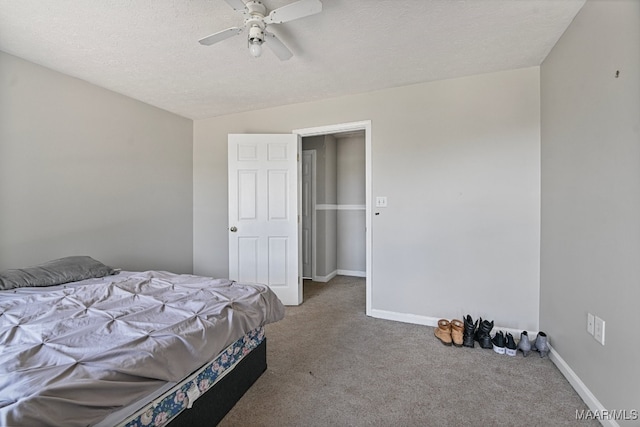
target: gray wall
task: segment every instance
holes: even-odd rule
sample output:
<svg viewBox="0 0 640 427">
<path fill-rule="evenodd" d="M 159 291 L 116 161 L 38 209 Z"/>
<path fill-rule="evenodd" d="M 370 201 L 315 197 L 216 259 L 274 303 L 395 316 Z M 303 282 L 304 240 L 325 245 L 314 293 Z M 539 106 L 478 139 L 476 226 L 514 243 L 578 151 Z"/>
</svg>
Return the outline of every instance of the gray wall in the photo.
<svg viewBox="0 0 640 427">
<path fill-rule="evenodd" d="M 364 132 L 360 135 L 328 135 L 308 137 L 302 139 L 302 150 L 316 150 L 316 228 L 314 281 L 328 281 L 337 274 L 355 274 L 360 275 L 366 271 L 365 198 L 365 147 Z M 360 204 L 361 208 L 353 207 Z"/>
<path fill-rule="evenodd" d="M 339 272 L 360 275 L 366 271 L 366 226 L 364 206 L 366 202 L 365 193 L 365 142 L 364 133 L 345 137 L 338 137 L 337 142 L 337 202 L 338 206 L 337 217 L 338 236 L 337 243 L 337 268 Z"/>
<path fill-rule="evenodd" d="M 337 179 L 336 168 L 337 156 L 336 139 L 330 135 L 325 135 L 305 138 L 302 141 L 302 150 L 316 150 L 316 195 L 315 206 L 316 234 L 313 242 L 315 255 L 315 264 L 313 270 L 313 280 L 325 281 L 324 277 L 329 276 L 337 270 L 337 259 L 336 242 L 338 238 L 337 219 L 337 212 L 333 209 L 318 208 L 318 205 L 331 205 L 336 203 L 337 197 Z"/>
<path fill-rule="evenodd" d="M 4 53 L 0 53 L 0 269 L 21 267 L 73 254 L 86 254 L 117 267 L 133 270 L 160 269 L 184 272 L 192 272 L 192 121 Z"/>
<path fill-rule="evenodd" d="M 537 330 L 539 310 L 540 111 L 539 96 L 539 67 L 535 67 L 377 91 L 369 93 L 194 121 L 194 272 L 223 277 L 228 272 L 227 206 L 227 134 L 232 133 L 287 133 L 298 129 L 366 120 L 372 120 L 372 196 L 388 196 L 389 206 L 372 218 L 372 306 L 376 313 L 389 312 L 431 318 L 461 316 L 467 313 L 493 318 L 498 325 Z"/>
<path fill-rule="evenodd" d="M 329 275 L 337 269 L 337 254 L 336 247 L 338 238 L 337 217 L 337 212 L 331 209 L 325 210 L 320 210 L 316 209 L 317 226 L 316 237 L 318 241 L 317 250 L 318 254 L 323 253 L 323 269 L 316 269 L 316 276 L 325 276 Z M 334 137 L 330 135 L 324 135 L 325 172 L 324 193 L 323 199 L 325 204 L 333 204 L 337 203 L 337 152 L 336 141 Z"/>
<path fill-rule="evenodd" d="M 640 2 L 632 0 L 618 1 L 588 1 L 541 66 L 542 191 L 541 282 L 540 327 L 549 333 L 554 348 L 606 409 L 640 410 L 640 342 L 637 338 L 640 288 Z M 587 311 L 605 319 L 605 346 L 600 345 L 586 331 Z"/>
</svg>

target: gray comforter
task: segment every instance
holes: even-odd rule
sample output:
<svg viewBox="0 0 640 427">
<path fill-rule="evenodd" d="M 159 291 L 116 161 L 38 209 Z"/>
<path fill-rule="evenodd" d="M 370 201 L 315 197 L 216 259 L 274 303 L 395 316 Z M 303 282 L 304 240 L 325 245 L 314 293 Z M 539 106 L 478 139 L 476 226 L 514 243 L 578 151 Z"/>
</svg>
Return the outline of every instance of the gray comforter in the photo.
<svg viewBox="0 0 640 427">
<path fill-rule="evenodd" d="M 133 402 L 168 382 L 177 382 L 214 357 L 228 345 L 252 329 L 284 318 L 284 306 L 267 286 L 244 284 L 189 275 L 177 275 L 164 272 L 122 273 L 118 275 L 46 288 L 23 288 L 0 292 L 0 426 L 36 426 L 40 425 L 85 426 L 98 422 L 110 412 Z"/>
</svg>

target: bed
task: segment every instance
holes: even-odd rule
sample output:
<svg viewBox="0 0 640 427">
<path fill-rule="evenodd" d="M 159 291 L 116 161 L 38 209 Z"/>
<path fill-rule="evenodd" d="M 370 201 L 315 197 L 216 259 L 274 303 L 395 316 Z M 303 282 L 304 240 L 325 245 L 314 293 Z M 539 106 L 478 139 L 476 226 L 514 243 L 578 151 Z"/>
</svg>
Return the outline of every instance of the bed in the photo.
<svg viewBox="0 0 640 427">
<path fill-rule="evenodd" d="M 256 284 L 241 284 L 227 280 L 157 271 L 133 272 L 115 270 L 89 257 L 69 257 L 25 269 L 0 271 L 0 426 L 107 426 L 216 425 L 266 368 L 266 339 L 263 326 L 284 318 L 284 306 L 267 286 Z"/>
</svg>

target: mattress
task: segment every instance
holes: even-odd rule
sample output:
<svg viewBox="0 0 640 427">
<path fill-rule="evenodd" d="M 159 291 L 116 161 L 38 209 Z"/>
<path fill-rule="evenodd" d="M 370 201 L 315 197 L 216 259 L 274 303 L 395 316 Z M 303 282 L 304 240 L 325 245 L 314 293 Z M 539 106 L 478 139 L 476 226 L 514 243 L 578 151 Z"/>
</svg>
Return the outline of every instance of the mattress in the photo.
<svg viewBox="0 0 640 427">
<path fill-rule="evenodd" d="M 122 272 L 118 275 L 44 288 L 21 288 L 0 292 L 0 425 L 53 425 L 76 426 L 96 425 L 111 413 L 127 407 L 154 393 L 179 383 L 188 387 L 185 393 L 188 406 L 202 392 L 200 384 L 183 380 L 217 356 L 224 357 L 226 351 L 251 351 L 232 344 L 268 323 L 280 320 L 284 315 L 284 306 L 267 286 L 252 284 L 239 284 L 232 281 L 154 271 L 144 272 Z M 215 361 L 209 366 L 216 372 L 219 366 Z M 147 414 L 148 408 L 139 415 Z"/>
</svg>

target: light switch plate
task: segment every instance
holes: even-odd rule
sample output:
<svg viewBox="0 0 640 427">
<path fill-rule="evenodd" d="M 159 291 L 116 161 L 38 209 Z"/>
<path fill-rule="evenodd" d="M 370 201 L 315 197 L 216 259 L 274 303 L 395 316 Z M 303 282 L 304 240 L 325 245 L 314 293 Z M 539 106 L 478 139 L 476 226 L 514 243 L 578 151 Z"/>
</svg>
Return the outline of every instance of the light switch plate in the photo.
<svg viewBox="0 0 640 427">
<path fill-rule="evenodd" d="M 377 196 L 376 199 L 376 207 L 387 207 L 387 197 L 383 196 Z"/>
<path fill-rule="evenodd" d="M 589 313 L 587 315 L 587 332 L 592 335 L 594 335 L 594 328 L 595 318 L 593 314 Z"/>
</svg>

